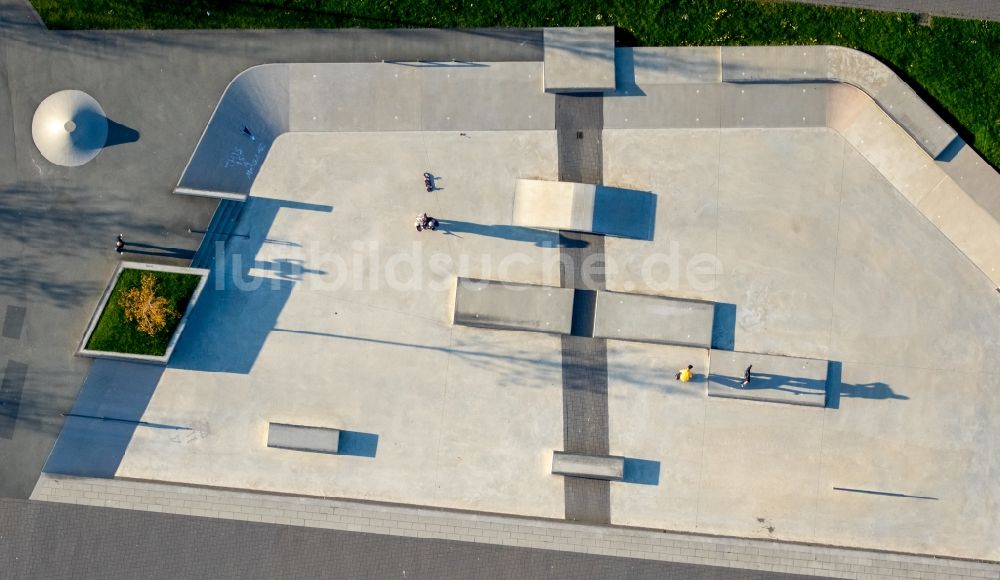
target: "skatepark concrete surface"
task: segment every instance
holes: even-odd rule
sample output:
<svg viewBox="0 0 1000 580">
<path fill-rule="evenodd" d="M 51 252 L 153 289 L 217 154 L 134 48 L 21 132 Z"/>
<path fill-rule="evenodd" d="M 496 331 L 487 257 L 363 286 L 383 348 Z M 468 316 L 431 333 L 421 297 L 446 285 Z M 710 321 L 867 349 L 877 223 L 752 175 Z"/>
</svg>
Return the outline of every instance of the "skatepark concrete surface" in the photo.
<svg viewBox="0 0 1000 580">
<path fill-rule="evenodd" d="M 563 348 L 557 335 L 452 325 L 456 276 L 560 286 L 560 245 L 575 242 L 554 232 L 515 227 L 512 218 L 516 179 L 558 180 L 560 171 L 554 97 L 544 93 L 540 47 L 487 36 L 482 54 L 473 40 L 432 33 L 405 50 L 391 35 L 378 40 L 404 56 L 441 45 L 469 62 L 430 66 L 345 47 L 336 59 L 371 64 L 281 66 L 283 73 L 225 85 L 260 59 L 239 51 L 221 75 L 206 63 L 193 74 L 205 83 L 175 131 L 167 131 L 180 104 L 157 110 L 137 147 L 107 148 L 79 174 L 40 165 L 24 138 L 31 106 L 73 76 L 73 62 L 58 63 L 60 73 L 21 84 L 13 105 L 19 155 L 0 159 L 18 170 L 11 192 L 33 208 L 31 192 L 66 205 L 50 229 L 70 222 L 71 209 L 117 175 L 130 176 L 102 198 L 125 214 L 102 218 L 101 231 L 72 240 L 82 257 L 129 215 L 152 216 L 145 230 L 183 241 L 188 222 L 207 223 L 214 201 L 168 193 L 176 185 L 247 197 L 233 237 L 217 248 L 212 274 L 171 361 L 162 373 L 97 363 L 93 382 L 138 387 L 128 410 L 137 422 L 103 477 L 309 496 L 357 499 L 556 519 L 566 515 L 565 479 L 551 473 L 552 452 L 564 447 Z M 607 290 L 713 301 L 730 307 L 729 343 L 737 351 L 829 360 L 839 386 L 825 408 L 707 397 L 708 349 L 607 340 L 608 452 L 656 467 L 651 479 L 610 483 L 610 524 L 1000 561 L 1000 426 L 1000 313 L 996 173 L 956 140 L 899 87 L 886 94 L 828 74 L 829 51 L 805 52 L 809 73 L 790 84 L 800 61 L 765 51 L 723 62 L 729 51 L 709 48 L 617 52 L 618 89 L 603 98 L 602 183 L 657 195 L 651 240 L 604 239 Z M 80 34 L 47 49 L 25 37 L 6 41 L 6 75 L 20 78 L 57 50 L 110 76 L 78 85 L 100 100 L 111 118 L 136 98 L 168 93 L 182 66 L 136 36 L 120 35 L 110 48 Z M 266 448 L 270 422 L 337 429 L 364 444 L 334 455 Z M 56 354 L 88 317 L 89 290 L 75 282 L 72 307 L 29 321 L 65 326 L 64 337 L 40 343 Z M 160 83 L 119 92 L 97 90 L 126 78 L 130 69 L 93 63 L 118 59 L 125 46 L 147 47 L 139 71 Z M 96 288 L 113 267 L 110 255 L 68 269 Z M 155 37 L 193 54 L 208 49 L 197 36 Z M 146 168 L 158 195 L 145 207 L 133 198 Z M 252 139 L 235 125 L 273 106 Z M 441 220 L 438 231 L 415 232 L 412 221 L 421 211 Z M 505 63 L 473 67 L 490 49 L 503 52 Z M 79 385 L 87 365 L 64 356 L 74 367 L 67 385 Z M 680 384 L 673 375 L 691 363 L 695 380 Z M 122 408 L 120 401 L 97 398 L 100 413 Z M 721 82 L 747 71 L 762 83 Z M 273 61 L 295 60 L 297 50 L 283 47 Z M 35 252 L 28 236 L 19 237 L 18 253 Z M 890 100 L 918 113 L 887 113 Z M 423 172 L 434 174 L 434 191 L 423 190 Z M 289 83 L 272 94 L 263 89 L 283 78 Z M 222 36 L 221 44 L 243 46 L 239 36 Z M 487 99 L 497 85 L 504 85 L 503 99 Z"/>
<path fill-rule="evenodd" d="M 612 485 L 613 524 L 995 558 L 995 426 L 1000 307 L 990 282 L 838 133 L 828 128 L 605 131 L 605 181 L 659 194 L 653 242 L 608 238 L 608 288 L 735 303 L 734 343 L 739 350 L 829 359 L 843 364 L 838 408 L 823 409 L 705 398 L 706 351 L 614 341 L 608 346 L 611 454 L 660 462 L 659 485 Z M 426 132 L 287 134 L 276 142 L 254 185 L 242 222 L 251 239 L 233 241 L 225 260 L 241 257 L 250 275 L 267 279 L 259 291 L 226 288 L 203 296 L 198 315 L 142 416 L 149 423 L 192 425 L 192 432 L 137 429 L 116 476 L 322 496 L 345 497 L 557 518 L 563 510 L 561 480 L 548 472 L 551 451 L 561 448 L 560 350 L 555 336 L 449 326 L 453 275 L 546 285 L 557 279 L 555 240 L 510 228 L 515 177 L 553 178 L 554 133 L 553 132 Z M 269 420 L 374 433 L 379 436 L 376 457 L 326 457 L 264 448 Z M 353 259 L 374 255 L 415 257 L 394 276 L 351 266 Z M 410 220 L 422 210 L 442 220 L 441 231 L 416 233 Z M 425 193 L 419 185 L 422 169 L 441 175 L 439 192 Z M 701 374 L 686 386 L 673 381 L 674 372 L 689 363 Z M 674 280 L 670 255 L 676 254 L 682 269 Z M 335 282 L 363 272 L 362 284 Z M 457 267 L 431 265 L 435 253 Z"/>
</svg>

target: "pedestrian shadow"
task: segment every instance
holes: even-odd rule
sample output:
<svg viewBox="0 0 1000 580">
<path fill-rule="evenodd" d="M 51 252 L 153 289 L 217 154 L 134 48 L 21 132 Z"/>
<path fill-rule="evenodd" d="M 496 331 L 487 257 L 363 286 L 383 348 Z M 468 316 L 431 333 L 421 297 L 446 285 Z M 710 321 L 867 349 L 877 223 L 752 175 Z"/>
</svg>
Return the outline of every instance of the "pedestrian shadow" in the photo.
<svg viewBox="0 0 1000 580">
<path fill-rule="evenodd" d="M 847 384 L 842 382 L 842 362 L 829 360 L 825 379 L 816 379 L 758 372 L 752 372 L 750 384 L 742 387 L 743 377 L 735 377 L 717 374 L 712 374 L 710 379 L 713 383 L 740 391 L 749 392 L 767 390 L 781 391 L 797 394 L 812 394 L 825 393 L 825 407 L 839 410 L 841 397 L 888 400 L 909 400 L 908 396 L 895 392 L 886 382 L 878 382 Z"/>
<path fill-rule="evenodd" d="M 175 249 L 160 251 L 137 250 L 127 249 L 122 253 L 127 254 L 132 254 L 174 259 L 189 260 L 193 258 L 196 252 L 192 250 Z"/>
<path fill-rule="evenodd" d="M 497 224 L 489 225 L 463 221 L 439 219 L 439 230 L 446 234 L 467 234 L 504 239 L 519 242 L 531 243 L 538 247 L 554 248 L 559 247 L 586 247 L 589 242 L 561 237 L 558 231 L 543 230 L 509 225 L 501 225 Z"/>
<path fill-rule="evenodd" d="M 194 250 L 172 247 L 161 246 L 137 242 L 126 241 L 124 252 L 126 254 L 135 254 L 166 258 L 170 258 L 190 260 L 196 253 Z"/>
</svg>

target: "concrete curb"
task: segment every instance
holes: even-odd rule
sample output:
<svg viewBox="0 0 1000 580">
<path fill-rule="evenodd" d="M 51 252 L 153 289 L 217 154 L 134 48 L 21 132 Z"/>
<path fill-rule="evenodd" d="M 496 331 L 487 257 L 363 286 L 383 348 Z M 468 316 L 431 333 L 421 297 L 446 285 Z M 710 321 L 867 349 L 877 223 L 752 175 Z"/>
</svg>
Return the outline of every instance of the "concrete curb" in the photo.
<svg viewBox="0 0 1000 580">
<path fill-rule="evenodd" d="M 102 294 L 97 307 L 91 318 L 83 337 L 75 353 L 76 356 L 117 360 L 129 362 L 143 362 L 162 365 L 167 364 L 207 281 L 209 270 L 197 268 L 169 266 L 156 264 L 133 262 L 121 262 L 117 267 L 110 281 Z M 179 323 L 174 332 L 163 356 L 141 355 L 92 350 L 85 348 L 89 341 L 104 311 L 108 301 L 124 269 L 132 269 L 196 275 L 200 276 L 200 280 L 192 295 Z"/>
</svg>

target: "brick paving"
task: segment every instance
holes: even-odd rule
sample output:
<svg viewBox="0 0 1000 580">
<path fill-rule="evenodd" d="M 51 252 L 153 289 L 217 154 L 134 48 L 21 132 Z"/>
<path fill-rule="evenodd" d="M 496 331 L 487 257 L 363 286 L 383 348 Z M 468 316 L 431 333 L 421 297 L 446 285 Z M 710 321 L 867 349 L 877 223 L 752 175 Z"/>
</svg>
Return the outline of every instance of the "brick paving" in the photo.
<svg viewBox="0 0 1000 580">
<path fill-rule="evenodd" d="M 605 455 L 609 454 L 607 353 L 605 341 L 579 336 L 563 336 L 562 348 L 564 450 L 588 454 Z M 601 133 L 603 126 L 603 97 L 599 94 L 557 95 L 555 100 L 559 179 L 565 181 L 592 183 L 601 183 L 603 176 Z M 593 290 L 605 288 L 603 236 L 561 231 L 560 280 L 563 287 Z M 592 523 L 610 523 L 610 484 L 604 481 L 565 477 L 565 516 L 568 520 Z M 578 324 L 580 312 L 574 307 L 574 332 L 583 325 Z M 574 305 L 584 302 L 578 297 Z"/>
<path fill-rule="evenodd" d="M 0 500 L 0 545 L 0 561 L 4 562 L 2 577 L 9 580 L 99 578 L 103 580 L 145 578 L 242 578 L 386 578 L 437 579 L 502 578 L 516 580 L 536 578 L 665 579 L 743 580 L 773 578 L 805 578 L 761 572 L 476 543 L 426 539 L 194 517 L 19 500 Z"/>
<path fill-rule="evenodd" d="M 701 536 L 661 531 L 575 523 L 342 500 L 285 496 L 112 479 L 76 478 L 43 474 L 32 496 L 33 500 L 200 516 L 210 518 L 325 529 L 417 539 L 431 539 L 569 553 L 578 558 L 582 554 L 715 567 L 701 575 L 671 575 L 661 570 L 588 560 L 564 559 L 525 553 L 504 557 L 500 551 L 466 552 L 433 544 L 421 549 L 412 544 L 377 543 L 378 549 L 364 546 L 365 538 L 344 539 L 347 548 L 332 539 L 322 549 L 290 529 L 265 541 L 227 535 L 223 528 L 205 528 L 207 541 L 201 542 L 166 528 L 153 534 L 145 526 L 107 524 L 110 531 L 125 526 L 120 534 L 89 525 L 83 532 L 91 541 L 76 538 L 72 525 L 62 518 L 47 516 L 59 530 L 53 537 L 36 537 L 38 524 L 14 524 L 11 517 L 0 517 L 0 560 L 27 567 L 23 578 L 59 578 L 61 574 L 39 575 L 48 564 L 22 564 L 2 551 L 20 546 L 13 556 L 35 550 L 56 562 L 75 553 L 80 571 L 100 564 L 101 552 L 117 549 L 155 561 L 173 551 L 189 555 L 192 562 L 229 561 L 225 550 L 257 546 L 262 555 L 274 550 L 273 563 L 262 562 L 260 570 L 278 570 L 277 577 L 295 577 L 299 570 L 330 570 L 315 562 L 324 550 L 356 560 L 357 577 L 404 577 L 396 570 L 382 567 L 405 554 L 422 554 L 421 565 L 435 568 L 426 577 L 452 578 L 445 569 L 461 570 L 461 577 L 489 577 L 722 578 L 765 578 L 752 571 L 820 577 L 867 579 L 911 578 L 941 580 L 982 578 L 1000 580 L 1000 564 L 785 543 L 773 541 Z M 474 558 L 486 558 L 497 568 L 482 576 L 469 567 Z M 107 533 L 120 540 L 112 547 L 91 545 Z M 233 574 L 203 574 L 202 577 L 236 577 L 241 559 L 233 558 Z M 124 514 L 119 510 L 96 510 L 94 518 L 114 517 L 103 513 Z M 284 552 L 299 544 L 311 548 L 294 554 Z M 717 568 L 742 569 L 730 577 Z M 260 563 L 260 555 L 252 550 L 247 558 Z M 520 572 L 504 577 L 507 564 Z"/>
<path fill-rule="evenodd" d="M 876 10 L 898 12 L 924 13 L 932 15 L 963 19 L 1000 21 L 1000 0 L 949 0 L 945 1 L 937 0 L 785 0 L 798 3 L 844 7 L 871 9 Z"/>
</svg>

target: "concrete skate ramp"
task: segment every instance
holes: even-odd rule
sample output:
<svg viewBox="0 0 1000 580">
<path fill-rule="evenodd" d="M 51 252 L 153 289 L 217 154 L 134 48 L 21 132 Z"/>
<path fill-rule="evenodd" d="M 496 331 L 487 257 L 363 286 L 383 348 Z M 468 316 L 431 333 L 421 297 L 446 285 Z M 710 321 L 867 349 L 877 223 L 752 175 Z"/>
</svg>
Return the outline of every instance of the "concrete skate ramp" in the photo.
<svg viewBox="0 0 1000 580">
<path fill-rule="evenodd" d="M 557 451 L 553 452 L 552 474 L 610 481 L 622 481 L 624 477 L 624 466 L 625 458 L 621 456 L 613 456 L 593 455 Z"/>
<path fill-rule="evenodd" d="M 574 289 L 457 277 L 453 320 L 454 324 L 507 330 L 515 330 L 567 334 L 571 333 Z"/>
<path fill-rule="evenodd" d="M 708 302 L 647 295 L 597 291 L 593 337 L 707 348 L 711 348 L 715 304 Z"/>
<path fill-rule="evenodd" d="M 699 47 L 625 48 L 616 50 L 617 98 L 604 98 L 605 129 L 828 128 L 835 130 L 868 161 L 996 285 L 1000 284 L 1000 176 L 884 64 L 867 54 L 841 47 L 791 47 Z"/>
<path fill-rule="evenodd" d="M 646 240 L 652 239 L 655 214 L 656 196 L 649 192 L 581 183 L 524 179 L 518 179 L 515 186 L 513 222 L 517 226 L 543 229 L 573 231 Z"/>
<path fill-rule="evenodd" d="M 804 358 L 719 350 L 710 350 L 710 371 L 708 379 L 708 396 L 823 407 L 826 403 L 828 361 Z M 752 364 L 750 383 L 744 387 L 742 383 L 746 368 Z"/>
<path fill-rule="evenodd" d="M 879 60 L 857 50 L 836 46 L 765 46 L 761 47 L 705 47 L 621 48 L 616 51 L 616 96 L 645 96 L 663 100 L 662 96 L 646 93 L 643 88 L 648 85 L 672 86 L 670 101 L 678 111 L 663 110 L 662 102 L 658 108 L 667 114 L 689 119 L 692 127 L 714 127 L 726 116 L 727 108 L 744 106 L 735 97 L 764 100 L 754 111 L 762 118 L 783 119 L 784 126 L 821 126 L 821 117 L 808 114 L 811 109 L 797 101 L 809 98 L 813 85 L 838 83 L 853 86 L 866 94 L 932 158 L 938 158 L 958 135 L 901 79 Z M 804 96 L 794 99 L 782 98 L 779 106 L 761 90 L 747 90 L 770 86 L 773 91 L 790 84 L 802 85 Z M 742 115 L 734 114 L 722 126 L 739 126 Z M 778 126 L 751 122 L 748 126 Z"/>
<path fill-rule="evenodd" d="M 253 67 L 239 74 L 228 86 L 200 140 L 175 190 L 176 193 L 233 199 L 245 199 L 262 164 L 274 140 L 289 129 L 289 64 L 271 64 Z"/>
<path fill-rule="evenodd" d="M 735 83 L 751 82 L 756 83 L 830 81 L 852 85 L 866 93 L 933 158 L 937 157 L 957 138 L 957 133 L 946 123 L 901 79 L 887 66 L 877 59 L 857 50 L 836 46 L 798 46 L 794 47 L 721 47 L 722 82 Z"/>
<path fill-rule="evenodd" d="M 250 193 L 257 174 L 275 140 L 286 132 L 446 131 L 554 130 L 554 96 L 540 91 L 542 62 L 459 63 L 299 63 L 258 65 L 239 74 L 226 89 L 174 192 L 179 193 L 242 200 Z"/>
</svg>

